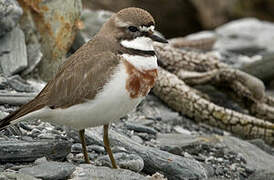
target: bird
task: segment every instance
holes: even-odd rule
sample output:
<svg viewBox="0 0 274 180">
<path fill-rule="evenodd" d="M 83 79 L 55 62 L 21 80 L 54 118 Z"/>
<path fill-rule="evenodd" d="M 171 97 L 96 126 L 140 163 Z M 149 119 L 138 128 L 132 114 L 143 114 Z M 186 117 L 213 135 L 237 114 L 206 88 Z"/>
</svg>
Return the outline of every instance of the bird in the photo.
<svg viewBox="0 0 274 180">
<path fill-rule="evenodd" d="M 90 40 L 83 45 L 62 64 L 53 78 L 45 86 L 35 98 L 12 113 L 0 121 L 0 129 L 19 122 L 35 119 L 39 119 L 43 121 L 67 126 L 78 130 L 85 162 L 90 163 L 86 148 L 85 135 L 85 129 L 90 127 L 103 126 L 103 136 L 104 146 L 114 168 L 118 167 L 113 156 L 110 146 L 108 136 L 109 124 L 119 119 L 135 109 L 138 104 L 147 96 L 150 90 L 156 82 L 158 66 L 156 57 L 153 46 L 153 42 L 167 43 L 166 39 L 160 36 L 155 33 L 155 23 L 154 19 L 150 13 L 140 8 L 130 7 L 121 10 L 111 16 L 109 20 L 105 22 L 97 34 Z"/>
</svg>

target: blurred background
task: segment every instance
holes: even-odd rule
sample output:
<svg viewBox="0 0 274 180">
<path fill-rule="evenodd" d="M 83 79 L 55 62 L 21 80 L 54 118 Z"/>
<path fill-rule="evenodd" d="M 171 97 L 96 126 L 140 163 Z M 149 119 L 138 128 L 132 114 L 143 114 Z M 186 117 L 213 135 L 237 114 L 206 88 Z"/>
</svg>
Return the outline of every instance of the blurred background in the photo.
<svg viewBox="0 0 274 180">
<path fill-rule="evenodd" d="M 270 0 L 231 0 L 227 1 L 223 0 L 175 0 L 170 1 L 164 0 L 151 0 L 147 1 L 143 0 L 118 0 L 114 1 L 110 0 L 83 0 L 83 7 L 94 10 L 102 9 L 116 12 L 123 8 L 130 7 L 140 7 L 149 11 L 155 19 L 157 23 L 157 29 L 164 34 L 168 38 L 187 35 L 188 34 L 206 29 L 213 29 L 232 20 L 233 20 L 245 17 L 255 17 L 262 20 L 273 21 L 274 19 L 274 1 Z"/>
</svg>

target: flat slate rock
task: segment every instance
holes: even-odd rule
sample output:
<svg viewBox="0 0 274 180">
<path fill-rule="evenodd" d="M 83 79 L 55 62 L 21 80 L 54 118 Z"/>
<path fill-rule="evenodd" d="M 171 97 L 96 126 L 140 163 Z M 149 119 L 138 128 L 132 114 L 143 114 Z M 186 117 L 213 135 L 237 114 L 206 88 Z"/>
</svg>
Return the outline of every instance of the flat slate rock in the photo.
<svg viewBox="0 0 274 180">
<path fill-rule="evenodd" d="M 17 91 L 18 92 L 34 92 L 34 88 L 23 79 L 19 75 L 16 75 L 12 76 L 8 78 L 7 78 L 9 86 L 13 89 Z"/>
<path fill-rule="evenodd" d="M 75 169 L 75 167 L 74 165 L 69 163 L 55 162 L 43 162 L 43 163 L 30 167 L 23 168 L 19 170 L 20 173 L 27 174 L 33 176 L 37 178 L 41 178 L 44 180 L 55 180 L 64 179 L 71 175 Z"/>
<path fill-rule="evenodd" d="M 206 168 L 203 164 L 195 160 L 176 155 L 154 148 L 144 146 L 136 142 L 122 134 L 116 132 L 110 129 L 109 134 L 111 144 L 118 146 L 123 147 L 129 152 L 138 154 L 144 161 L 144 167 L 143 172 L 149 174 L 153 174 L 157 172 L 160 172 L 170 180 L 193 179 L 204 179 L 212 175 L 210 170 Z M 98 138 L 102 137 L 102 128 L 94 128 L 90 129 L 86 129 L 85 133 L 87 137 L 98 139 Z M 102 141 L 102 138 L 99 140 Z"/>
<path fill-rule="evenodd" d="M 8 140 L 3 140 L 5 141 L 0 141 L 0 162 L 2 163 L 6 163 L 11 162 L 9 163 L 18 162 L 30 162 L 35 160 L 38 158 L 45 156 L 50 159 L 57 160 L 63 160 L 70 152 L 71 147 L 71 143 L 67 141 L 61 140 L 34 141 Z"/>
<path fill-rule="evenodd" d="M 4 74 L 7 76 L 9 76 L 19 72 L 26 68 L 28 64 L 27 57 L 26 47 L 25 42 L 25 38 L 24 34 L 20 28 L 17 27 L 0 39 L 0 64 Z"/>
<path fill-rule="evenodd" d="M 233 151 L 241 154 L 246 161 L 247 165 L 250 169 L 262 170 L 266 172 L 273 172 L 274 168 L 274 156 L 271 155 L 262 150 L 255 145 L 252 144 L 248 142 L 235 137 L 229 136 L 223 136 L 221 142 L 231 149 Z"/>
<path fill-rule="evenodd" d="M 11 172 L 1 172 L 0 175 L 0 179 L 3 180 L 38 180 L 38 179 L 30 175 L 25 174 L 21 173 Z"/>
<path fill-rule="evenodd" d="M 80 166 L 76 168 L 76 172 L 75 170 L 71 177 L 71 180 L 96 180 L 147 180 L 149 179 L 139 174 L 128 170 L 122 169 L 113 169 L 106 167 L 98 167 L 93 165 L 87 164 L 81 164 Z"/>
</svg>

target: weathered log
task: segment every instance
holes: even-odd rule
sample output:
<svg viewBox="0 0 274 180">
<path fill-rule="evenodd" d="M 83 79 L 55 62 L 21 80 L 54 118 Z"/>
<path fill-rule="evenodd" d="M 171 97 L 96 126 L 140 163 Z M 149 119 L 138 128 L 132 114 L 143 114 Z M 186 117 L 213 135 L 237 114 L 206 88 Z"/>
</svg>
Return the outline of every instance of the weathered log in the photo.
<svg viewBox="0 0 274 180">
<path fill-rule="evenodd" d="M 175 48 L 168 45 L 159 44 L 155 44 L 156 53 L 162 67 L 173 73 L 186 83 L 186 84 L 191 85 L 210 84 L 216 87 L 224 87 L 229 90 L 225 93 L 231 94 L 231 89 L 236 96 L 235 101 L 239 102 L 247 108 L 254 116 L 268 120 L 274 122 L 273 108 L 270 103 L 269 98 L 265 94 L 265 86 L 261 80 L 253 76 L 239 70 L 231 68 L 227 65 L 223 63 L 219 62 L 218 58 L 214 55 L 210 53 L 200 53 L 192 51 L 186 51 Z"/>
<path fill-rule="evenodd" d="M 235 111 L 218 106 L 200 96 L 175 75 L 164 70 L 160 67 L 158 79 L 154 88 L 153 89 L 153 93 L 156 95 L 166 103 L 172 108 L 179 112 L 192 118 L 198 122 L 202 122 L 231 132 L 239 136 L 250 139 L 253 138 L 260 138 L 264 139 L 268 143 L 274 145 L 274 124 L 261 119 L 256 118 L 251 116 L 239 113 Z"/>
</svg>

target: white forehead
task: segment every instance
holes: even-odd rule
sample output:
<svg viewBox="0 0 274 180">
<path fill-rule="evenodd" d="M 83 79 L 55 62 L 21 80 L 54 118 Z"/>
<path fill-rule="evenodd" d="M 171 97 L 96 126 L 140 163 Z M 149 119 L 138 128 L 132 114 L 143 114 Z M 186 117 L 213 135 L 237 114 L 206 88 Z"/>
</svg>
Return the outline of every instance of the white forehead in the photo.
<svg viewBox="0 0 274 180">
<path fill-rule="evenodd" d="M 150 31 L 154 31 L 155 27 L 152 25 L 148 27 L 144 26 L 140 26 L 139 28 L 141 31 L 145 31 L 149 32 Z"/>
</svg>

